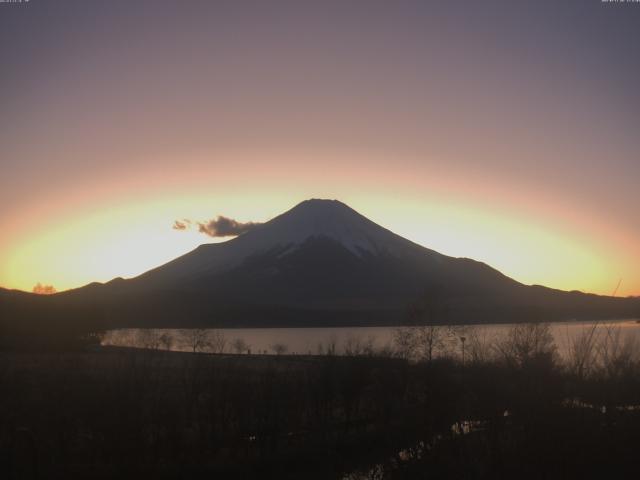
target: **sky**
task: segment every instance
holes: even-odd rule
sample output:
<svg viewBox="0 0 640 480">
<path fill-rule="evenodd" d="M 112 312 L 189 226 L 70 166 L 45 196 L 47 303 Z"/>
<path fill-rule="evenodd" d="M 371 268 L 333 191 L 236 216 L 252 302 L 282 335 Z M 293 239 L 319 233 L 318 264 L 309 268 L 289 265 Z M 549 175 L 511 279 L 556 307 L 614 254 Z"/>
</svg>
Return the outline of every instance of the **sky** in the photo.
<svg viewBox="0 0 640 480">
<path fill-rule="evenodd" d="M 245 223 L 266 221 L 308 198 L 336 198 L 395 233 L 442 253 L 483 261 L 521 282 L 605 294 L 630 295 L 640 295 L 640 226 L 638 182 L 640 178 L 640 2 L 570 1 L 313 1 L 267 2 L 183 0 L 34 0 L 0 4 L 0 286 L 31 291 L 37 283 L 63 290 L 120 276 L 133 277 L 207 242 L 217 241 L 193 229 L 172 229 L 175 220 L 206 221 L 221 214 Z"/>
</svg>

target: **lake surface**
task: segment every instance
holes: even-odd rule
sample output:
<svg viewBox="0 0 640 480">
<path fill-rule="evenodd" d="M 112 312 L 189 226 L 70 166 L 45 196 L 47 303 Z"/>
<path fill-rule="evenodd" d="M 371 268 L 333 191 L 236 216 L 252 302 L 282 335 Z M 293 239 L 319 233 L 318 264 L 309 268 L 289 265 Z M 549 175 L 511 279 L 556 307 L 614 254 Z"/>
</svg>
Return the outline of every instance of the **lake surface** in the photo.
<svg viewBox="0 0 640 480">
<path fill-rule="evenodd" d="M 201 344 L 197 346 L 197 350 L 210 351 L 217 353 L 238 353 L 267 354 L 281 353 L 296 354 L 324 354 L 331 352 L 342 355 L 349 351 L 362 353 L 368 350 L 380 351 L 394 347 L 394 333 L 398 327 L 332 327 L 330 328 L 275 328 L 209 329 L 199 331 Z M 199 342 L 193 330 L 173 329 L 121 329 L 107 332 L 102 344 L 107 345 L 169 349 L 177 351 L 192 351 L 194 342 Z M 615 337 L 620 344 L 628 342 L 640 342 L 640 324 L 634 319 L 624 319 L 616 321 L 597 322 L 597 334 L 599 338 Z M 458 326 L 450 340 L 455 350 L 461 336 L 486 343 L 506 335 L 513 325 L 509 324 L 489 324 L 487 325 Z M 594 326 L 594 322 L 559 322 L 550 324 L 550 329 L 560 355 L 566 355 L 571 342 Z"/>
</svg>

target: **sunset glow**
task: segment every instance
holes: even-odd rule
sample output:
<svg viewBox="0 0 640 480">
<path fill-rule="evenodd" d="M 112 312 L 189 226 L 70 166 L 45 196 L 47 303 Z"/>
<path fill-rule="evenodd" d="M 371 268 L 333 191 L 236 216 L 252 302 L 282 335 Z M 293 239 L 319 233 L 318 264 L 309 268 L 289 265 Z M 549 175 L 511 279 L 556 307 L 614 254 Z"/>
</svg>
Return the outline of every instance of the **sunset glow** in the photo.
<svg viewBox="0 0 640 480">
<path fill-rule="evenodd" d="M 204 181 L 190 182 L 191 188 L 183 192 L 161 184 L 152 189 L 164 192 L 159 195 L 150 190 L 128 199 L 126 189 L 118 202 L 87 192 L 79 192 L 88 201 L 78 208 L 70 198 L 67 203 L 22 210 L 17 218 L 26 237 L 16 234 L 5 239 L 2 251 L 7 253 L 1 273 L 4 285 L 27 290 L 40 281 L 55 285 L 59 290 L 77 287 L 95 281 L 107 281 L 118 276 L 132 277 L 185 253 L 200 244 L 228 239 L 212 239 L 195 230 L 177 231 L 170 227 L 175 219 L 188 218 L 202 221 L 221 214 L 244 221 L 266 221 L 308 197 L 314 196 L 340 199 L 381 225 L 422 245 L 448 255 L 469 257 L 485 262 L 524 283 L 610 294 L 622 277 L 621 294 L 634 294 L 640 291 L 639 278 L 626 258 L 639 259 L 638 254 L 621 230 L 598 224 L 583 211 L 563 212 L 561 206 L 530 204 L 522 201 L 523 192 L 489 192 L 485 189 L 467 190 L 463 194 L 450 190 L 443 174 L 437 179 L 408 177 L 397 172 L 364 179 L 369 188 L 354 192 L 346 178 L 333 180 L 320 169 L 297 181 L 273 179 L 268 190 L 252 184 L 237 192 L 232 188 L 209 193 Z M 50 218 L 56 214 L 60 216 L 55 225 L 39 222 L 43 218 Z M 233 185 L 241 173 L 230 172 L 226 175 Z M 394 182 L 399 193 L 392 192 Z M 329 183 L 331 188 L 318 186 Z"/>
<path fill-rule="evenodd" d="M 202 3 L 176 17 L 177 2 L 146 10 L 135 3 L 102 6 L 100 15 L 81 4 L 69 16 L 53 2 L 31 2 L 28 8 L 3 9 L 0 24 L 1 45 L 11 44 L 3 63 L 9 66 L 0 98 L 6 123 L 0 131 L 2 182 L 0 209 L 4 223 L 0 244 L 0 286 L 31 291 L 38 282 L 63 290 L 120 276 L 133 277 L 213 240 L 195 230 L 172 230 L 174 220 L 188 218 L 203 221 L 221 214 L 242 221 L 266 221 L 308 198 L 337 198 L 393 232 L 441 253 L 480 260 L 523 283 L 609 294 L 622 279 L 618 295 L 640 295 L 640 217 L 637 212 L 637 183 L 640 178 L 637 86 L 638 64 L 625 49 L 639 33 L 613 9 L 603 12 L 596 1 L 578 19 L 562 6 L 542 10 L 533 2 L 518 11 L 507 3 L 498 8 L 512 22 L 497 26 L 482 23 L 498 6 L 467 6 L 462 28 L 444 3 L 411 2 L 396 10 L 382 4 L 365 12 L 344 6 L 337 17 L 331 8 L 254 9 L 240 13 L 233 5 L 215 6 Z M 626 38 L 611 56 L 585 26 L 590 25 L 602 34 Z M 570 21 L 584 22 L 569 33 L 563 25 Z M 34 35 L 34 24 L 47 24 Z"/>
<path fill-rule="evenodd" d="M 0 0 L 0 471 L 12 478 L 119 478 L 332 479 L 517 478 L 615 479 L 637 477 L 640 380 L 640 0 L 261 0 Z"/>
</svg>

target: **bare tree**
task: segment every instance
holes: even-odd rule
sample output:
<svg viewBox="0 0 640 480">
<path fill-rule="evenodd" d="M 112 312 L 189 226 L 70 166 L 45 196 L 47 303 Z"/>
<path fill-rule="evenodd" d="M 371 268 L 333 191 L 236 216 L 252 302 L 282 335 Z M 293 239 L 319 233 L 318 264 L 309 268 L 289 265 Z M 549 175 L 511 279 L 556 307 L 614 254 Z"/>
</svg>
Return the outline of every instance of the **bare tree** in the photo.
<svg viewBox="0 0 640 480">
<path fill-rule="evenodd" d="M 435 325 L 417 326 L 415 332 L 417 336 L 416 343 L 416 352 L 419 358 L 428 362 L 431 362 L 437 352 L 444 351 L 449 337 L 449 330 L 445 327 Z"/>
<path fill-rule="evenodd" d="M 282 343 L 276 343 L 270 346 L 270 347 L 273 352 L 277 355 L 281 355 L 285 354 L 288 350 L 288 346 Z"/>
<path fill-rule="evenodd" d="M 170 351 L 174 341 L 173 337 L 169 332 L 165 331 L 160 336 L 159 340 L 164 350 Z"/>
<path fill-rule="evenodd" d="M 535 361 L 545 360 L 550 361 L 555 360 L 557 349 L 548 323 L 529 323 L 527 324 L 517 324 L 510 328 L 505 337 L 498 341 L 495 345 L 496 350 L 501 357 L 507 364 L 521 367 Z"/>
<path fill-rule="evenodd" d="M 185 329 L 181 333 L 183 344 L 185 344 L 193 353 L 205 351 L 209 347 L 209 343 L 208 332 L 206 329 Z"/>
<path fill-rule="evenodd" d="M 375 352 L 374 346 L 375 342 L 375 336 L 370 335 L 365 339 L 359 336 L 353 335 L 349 335 L 345 341 L 344 354 L 348 356 L 372 356 Z"/>
<path fill-rule="evenodd" d="M 227 342 L 226 338 L 223 332 L 217 330 L 213 331 L 209 331 L 208 338 L 208 347 L 211 352 L 220 354 L 224 352 Z"/>
<path fill-rule="evenodd" d="M 325 354 L 331 356 L 336 355 L 338 342 L 337 338 L 335 334 L 332 334 L 329 339 L 327 343 L 326 351 Z"/>
<path fill-rule="evenodd" d="M 411 327 L 398 327 L 393 332 L 393 342 L 395 346 L 396 354 L 400 357 L 406 359 L 413 359 L 416 348 L 416 335 L 414 329 Z"/>
<path fill-rule="evenodd" d="M 363 343 L 363 355 L 369 356 L 373 356 L 376 352 L 375 343 L 376 345 L 376 337 L 373 335 L 369 335 Z"/>
<path fill-rule="evenodd" d="M 442 288 L 438 286 L 431 286 L 423 294 L 409 309 L 409 320 L 413 328 L 407 331 L 399 331 L 395 338 L 402 343 L 401 347 L 408 356 L 418 360 L 432 361 L 436 355 L 449 353 L 456 339 L 453 327 L 445 326 L 446 309 L 443 300 Z"/>
<path fill-rule="evenodd" d="M 135 344 L 140 347 L 152 350 L 158 350 L 161 344 L 160 340 L 160 336 L 157 330 L 153 329 L 141 329 L 136 332 Z"/>
<path fill-rule="evenodd" d="M 636 359 L 637 353 L 636 337 L 626 337 L 622 335 L 622 329 L 618 326 L 614 326 L 608 325 L 604 327 L 604 334 L 602 339 L 597 345 L 599 367 L 606 376 L 610 378 L 617 378 L 630 371 Z"/>
<path fill-rule="evenodd" d="M 567 351 L 568 355 L 567 362 L 567 366 L 570 373 L 582 380 L 594 372 L 598 361 L 598 353 L 597 348 L 601 331 L 598 322 L 594 323 L 577 335 L 570 336 L 567 331 Z"/>
<path fill-rule="evenodd" d="M 379 357 L 389 358 L 393 357 L 396 353 L 396 351 L 393 346 L 392 342 L 388 342 L 383 345 L 382 345 L 377 348 L 373 347 L 375 348 L 374 355 L 378 356 Z"/>
<path fill-rule="evenodd" d="M 237 338 L 232 341 L 231 346 L 233 350 L 234 350 L 236 354 L 240 354 L 248 351 L 249 350 L 249 346 L 245 341 L 245 340 L 241 338 Z"/>
<path fill-rule="evenodd" d="M 492 359 L 494 350 L 492 338 L 488 338 L 486 329 L 479 330 L 478 328 L 468 328 L 465 334 L 466 341 L 465 350 L 466 358 L 472 363 L 476 364 L 489 362 Z"/>
<path fill-rule="evenodd" d="M 466 338 L 463 330 L 456 326 L 434 325 L 422 325 L 413 327 L 401 327 L 394 330 L 393 341 L 395 346 L 396 354 L 402 358 L 418 361 L 424 361 L 431 362 L 435 357 L 450 356 L 457 356 L 458 351 L 461 347 L 462 338 Z"/>
<path fill-rule="evenodd" d="M 362 355 L 364 346 L 361 338 L 357 336 L 353 335 L 349 335 L 346 340 L 344 350 L 344 354 L 348 356 L 357 356 Z"/>
</svg>

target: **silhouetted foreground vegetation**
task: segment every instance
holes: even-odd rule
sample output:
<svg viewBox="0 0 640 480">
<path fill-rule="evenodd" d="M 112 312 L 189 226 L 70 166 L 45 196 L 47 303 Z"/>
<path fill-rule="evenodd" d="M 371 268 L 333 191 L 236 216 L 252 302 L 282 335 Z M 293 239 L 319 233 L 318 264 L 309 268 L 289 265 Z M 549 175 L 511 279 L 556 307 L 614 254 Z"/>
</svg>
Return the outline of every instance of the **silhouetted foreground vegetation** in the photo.
<svg viewBox="0 0 640 480">
<path fill-rule="evenodd" d="M 84 349 L 88 347 L 98 345 L 105 324 L 103 315 L 97 307 L 89 302 L 66 303 L 64 297 L 57 295 L 36 295 L 18 291 L 0 289 L 0 350 L 35 351 L 49 350 L 64 351 Z"/>
<path fill-rule="evenodd" d="M 469 336 L 465 361 L 454 355 L 431 356 L 427 340 L 444 346 L 445 331 L 414 330 L 414 338 L 399 330 L 395 357 L 377 357 L 372 353 L 350 356 L 294 356 L 216 355 L 112 348 L 91 352 L 0 353 L 0 470 L 4 478 L 404 478 L 628 478 L 640 464 L 637 453 L 640 442 L 640 365 L 630 345 L 620 343 L 614 332 L 588 333 L 574 342 L 571 357 L 560 362 L 545 325 L 519 325 L 505 337 L 485 346 Z"/>
</svg>

